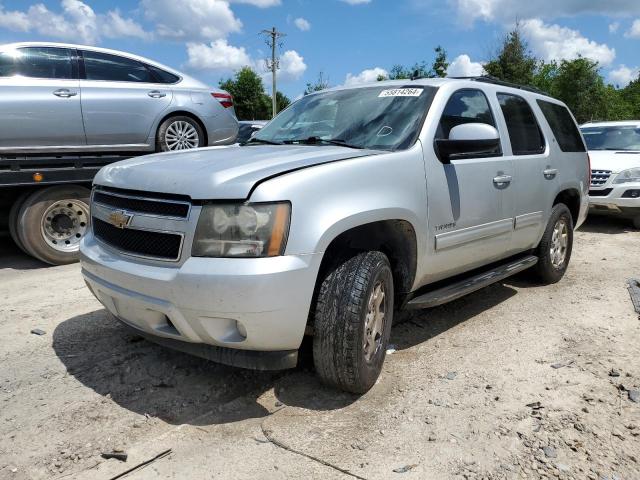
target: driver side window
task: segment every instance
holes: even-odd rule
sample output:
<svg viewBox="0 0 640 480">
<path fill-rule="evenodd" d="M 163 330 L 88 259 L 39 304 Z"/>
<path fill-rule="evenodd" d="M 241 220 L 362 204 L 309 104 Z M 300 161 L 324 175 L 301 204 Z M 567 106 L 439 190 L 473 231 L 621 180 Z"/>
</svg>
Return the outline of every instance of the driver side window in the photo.
<svg viewBox="0 0 640 480">
<path fill-rule="evenodd" d="M 474 89 L 461 89 L 452 94 L 444 110 L 437 129 L 436 139 L 448 139 L 451 129 L 459 125 L 467 123 L 482 123 L 496 127 L 495 121 L 487 99 L 485 95 L 482 91 Z"/>
</svg>

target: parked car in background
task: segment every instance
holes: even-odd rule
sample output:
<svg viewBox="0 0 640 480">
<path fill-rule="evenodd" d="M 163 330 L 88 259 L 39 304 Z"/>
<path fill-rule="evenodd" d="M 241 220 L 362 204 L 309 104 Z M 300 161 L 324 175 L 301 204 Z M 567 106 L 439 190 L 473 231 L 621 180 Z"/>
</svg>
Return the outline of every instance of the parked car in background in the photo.
<svg viewBox="0 0 640 480">
<path fill-rule="evenodd" d="M 269 121 L 261 121 L 257 120 L 255 121 L 239 121 L 239 129 L 237 138 L 235 143 L 244 143 L 249 140 L 252 136 L 266 125 Z"/>
<path fill-rule="evenodd" d="M 82 273 L 93 294 L 113 315 L 152 341 L 223 363 L 250 368 L 277 369 L 294 367 L 304 335 L 313 335 L 313 356 L 317 373 L 327 384 L 362 394 L 374 385 L 383 365 L 395 310 L 402 308 L 419 309 L 443 304 L 530 267 L 541 283 L 550 284 L 562 279 L 572 254 L 573 231 L 585 220 L 588 206 L 589 170 L 585 144 L 567 106 L 546 95 L 485 78 L 389 81 L 312 93 L 292 104 L 243 145 L 146 156 L 105 167 L 96 176 L 91 204 L 92 228 L 81 244 Z"/>
<path fill-rule="evenodd" d="M 593 122 L 582 125 L 581 130 L 587 144 L 591 161 L 590 213 L 609 215 L 630 219 L 635 227 L 640 229 L 640 120 L 636 121 Z"/>
<path fill-rule="evenodd" d="M 80 240 L 89 226 L 88 187 L 97 170 L 106 164 L 146 152 L 183 150 L 210 145 L 224 145 L 234 143 L 238 129 L 231 96 L 225 91 L 210 87 L 177 71 L 151 60 L 123 52 L 78 45 L 39 43 L 17 43 L 0 46 L 0 228 L 7 224 L 15 243 L 27 253 L 47 263 L 62 264 L 76 261 Z"/>
<path fill-rule="evenodd" d="M 187 149 L 210 145 L 229 144 L 234 141 L 238 128 L 231 97 L 227 92 L 210 87 L 173 69 L 148 59 L 119 51 L 76 45 L 49 43 L 14 43 L 0 47 L 0 153 L 129 151 L 146 152 Z"/>
</svg>

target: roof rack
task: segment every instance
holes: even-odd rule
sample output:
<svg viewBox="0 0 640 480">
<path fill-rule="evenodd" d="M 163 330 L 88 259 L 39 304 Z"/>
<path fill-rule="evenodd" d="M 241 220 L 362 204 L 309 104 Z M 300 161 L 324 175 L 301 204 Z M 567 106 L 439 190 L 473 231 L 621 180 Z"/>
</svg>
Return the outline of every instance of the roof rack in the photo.
<svg viewBox="0 0 640 480">
<path fill-rule="evenodd" d="M 540 94 L 544 95 L 548 95 L 547 93 L 539 89 L 534 87 L 526 86 L 501 80 L 495 77 L 488 75 L 481 76 L 470 76 L 450 77 L 448 78 L 469 80 L 499 85 L 507 87 L 515 88 Z"/>
</svg>

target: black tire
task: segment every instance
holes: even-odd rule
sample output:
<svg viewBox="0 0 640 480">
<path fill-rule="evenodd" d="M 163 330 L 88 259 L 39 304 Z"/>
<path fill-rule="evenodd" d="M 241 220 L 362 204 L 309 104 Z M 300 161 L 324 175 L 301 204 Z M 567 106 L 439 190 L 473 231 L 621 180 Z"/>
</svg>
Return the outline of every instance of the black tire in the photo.
<svg viewBox="0 0 640 480">
<path fill-rule="evenodd" d="M 203 130 L 199 123 L 190 117 L 184 116 L 172 116 L 163 121 L 159 127 L 156 138 L 156 152 L 172 151 L 167 142 L 167 131 L 171 125 L 177 122 L 184 122 L 189 124 L 196 130 L 198 137 L 197 141 L 198 145 L 191 148 L 197 148 L 205 146 L 205 135 Z"/>
<path fill-rule="evenodd" d="M 11 207 L 8 220 L 8 224 L 10 235 L 15 244 L 20 248 L 23 252 L 29 254 L 26 250 L 19 237 L 18 228 L 19 230 L 18 221 L 18 215 L 21 208 L 25 199 L 29 196 L 31 192 L 27 191 L 22 193 L 14 202 Z"/>
<path fill-rule="evenodd" d="M 343 390 L 360 394 L 369 390 L 375 383 L 380 374 L 385 357 L 394 314 L 394 290 L 392 272 L 387 258 L 382 252 L 372 251 L 359 254 L 347 260 L 331 271 L 321 284 L 314 313 L 313 355 L 316 372 L 325 383 Z M 380 332 L 376 337 L 380 342 L 373 342 L 374 349 L 369 351 L 369 359 L 365 353 L 365 329 L 368 304 L 374 290 L 380 284 L 383 289 L 384 316 L 379 321 L 383 324 L 376 330 Z"/>
<path fill-rule="evenodd" d="M 24 200 L 17 216 L 17 232 L 19 241 L 27 253 L 44 262 L 53 265 L 61 265 L 73 263 L 78 260 L 78 248 L 71 251 L 61 251 L 48 243 L 43 233 L 43 220 L 49 208 L 64 200 L 70 200 L 78 204 L 82 204 L 83 210 L 73 209 L 77 214 L 78 229 L 84 232 L 88 229 L 90 221 L 88 217 L 90 190 L 79 186 L 55 186 L 34 191 Z M 73 235 L 72 245 L 78 242 L 83 234 L 78 233 Z"/>
<path fill-rule="evenodd" d="M 572 252 L 573 238 L 573 222 L 571 214 L 566 204 L 558 203 L 553 208 L 547 226 L 540 242 L 536 250 L 536 254 L 539 260 L 534 269 L 537 279 L 543 284 L 553 284 L 558 282 L 564 275 L 568 266 Z M 553 244 L 554 230 L 559 222 L 564 222 L 567 228 L 566 233 L 566 238 L 567 242 L 564 254 L 564 260 L 560 263 L 554 264 L 553 257 L 551 250 Z"/>
</svg>

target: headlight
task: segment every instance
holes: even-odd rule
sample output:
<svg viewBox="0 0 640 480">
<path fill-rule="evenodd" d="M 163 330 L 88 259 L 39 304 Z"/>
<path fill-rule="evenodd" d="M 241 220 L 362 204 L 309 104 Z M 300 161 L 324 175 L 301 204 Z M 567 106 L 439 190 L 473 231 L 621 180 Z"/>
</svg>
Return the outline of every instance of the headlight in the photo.
<svg viewBox="0 0 640 480">
<path fill-rule="evenodd" d="M 289 202 L 266 204 L 218 204 L 205 205 L 202 209 L 198 222 L 192 249 L 192 255 L 198 257 L 268 257 L 282 255 L 286 244 L 288 234 L 291 208 Z"/>
<path fill-rule="evenodd" d="M 625 170 L 619 173 L 616 177 L 613 183 L 616 184 L 635 182 L 640 182 L 640 168 L 633 168 L 631 169 Z"/>
</svg>

